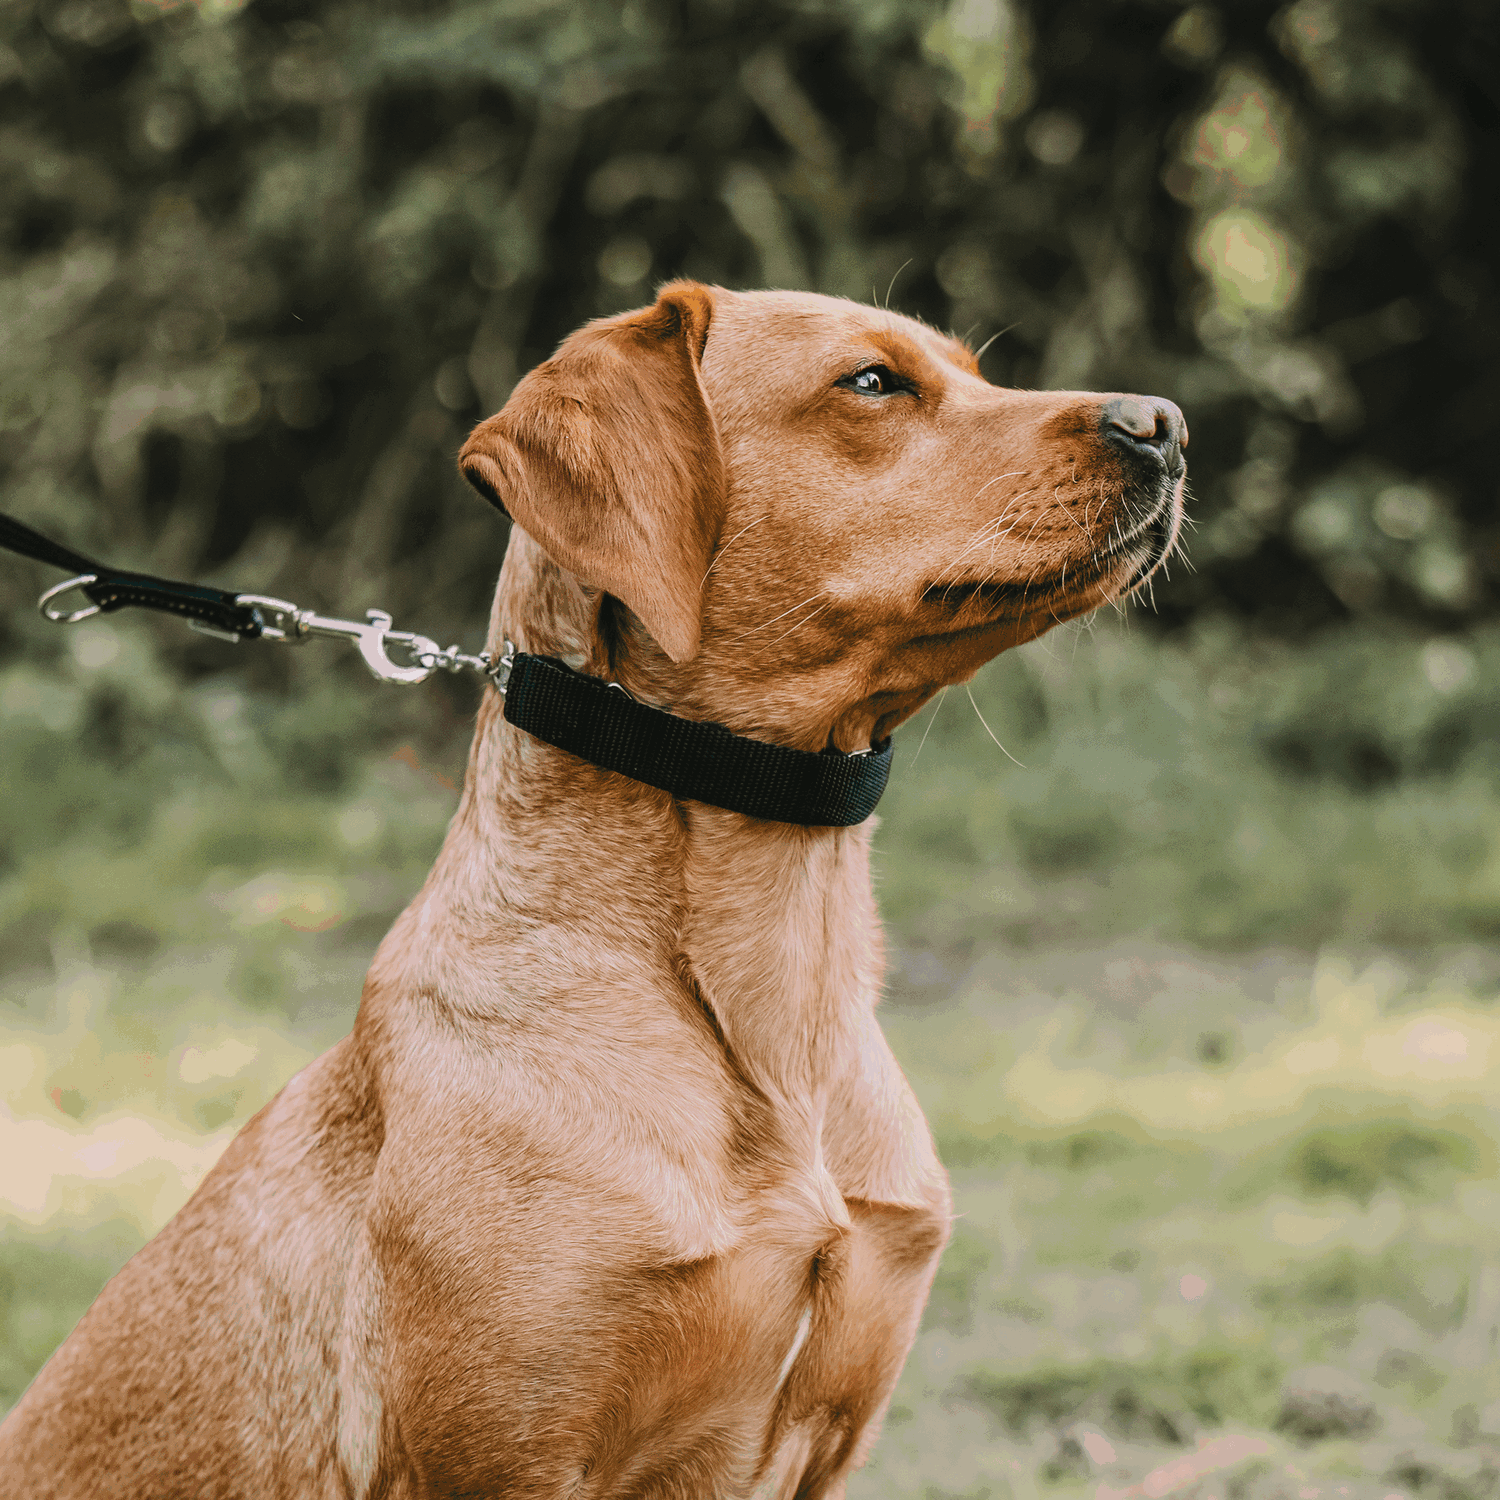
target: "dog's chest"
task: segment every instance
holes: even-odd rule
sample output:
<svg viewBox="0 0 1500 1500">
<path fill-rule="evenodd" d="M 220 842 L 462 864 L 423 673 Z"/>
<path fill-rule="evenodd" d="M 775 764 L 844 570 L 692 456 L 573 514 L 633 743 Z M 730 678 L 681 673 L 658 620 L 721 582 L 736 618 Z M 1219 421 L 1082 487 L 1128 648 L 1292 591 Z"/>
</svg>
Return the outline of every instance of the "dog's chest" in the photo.
<svg viewBox="0 0 1500 1500">
<path fill-rule="evenodd" d="M 846 1202 L 820 1167 L 768 1173 L 762 1164 L 758 1184 L 735 1205 L 733 1242 L 708 1255 L 682 1259 L 670 1253 L 662 1222 L 621 1196 L 585 1204 L 535 1178 L 524 1195 L 509 1193 L 506 1266 L 476 1281 L 481 1242 L 464 1234 L 397 1246 L 386 1285 L 393 1312 L 394 1397 L 406 1451 L 431 1493 L 545 1493 L 658 1500 L 747 1497 L 775 1470 L 836 1462 L 883 1403 L 882 1367 L 899 1368 L 944 1233 L 939 1220 L 925 1210 Z"/>
<path fill-rule="evenodd" d="M 621 1398 L 599 1400 L 588 1484 L 579 1494 L 653 1497 L 748 1496 L 771 1475 L 840 1469 L 888 1391 L 881 1367 L 899 1368 L 944 1230 L 926 1210 L 841 1203 L 837 1223 L 822 1212 L 821 1196 L 805 1184 L 778 1196 L 777 1210 L 757 1215 L 752 1232 L 734 1250 L 699 1262 L 639 1268 L 633 1305 L 610 1341 L 631 1354 Z"/>
</svg>

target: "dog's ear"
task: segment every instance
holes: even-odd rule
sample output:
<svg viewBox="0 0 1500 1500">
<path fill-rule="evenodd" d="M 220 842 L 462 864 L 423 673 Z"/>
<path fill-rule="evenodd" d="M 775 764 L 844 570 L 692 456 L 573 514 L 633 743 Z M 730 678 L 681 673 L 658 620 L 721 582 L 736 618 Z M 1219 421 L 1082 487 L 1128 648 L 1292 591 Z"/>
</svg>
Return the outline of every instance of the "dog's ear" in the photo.
<svg viewBox="0 0 1500 1500">
<path fill-rule="evenodd" d="M 667 284 L 653 308 L 596 322 L 569 337 L 554 356 L 524 377 L 501 412 L 476 427 L 459 455 L 460 470 L 472 485 L 532 535 L 558 564 L 627 604 L 674 661 L 686 661 L 698 652 L 702 583 L 723 517 L 724 471 L 718 433 L 704 390 L 699 366 L 714 308 L 710 290 L 693 282 Z"/>
</svg>

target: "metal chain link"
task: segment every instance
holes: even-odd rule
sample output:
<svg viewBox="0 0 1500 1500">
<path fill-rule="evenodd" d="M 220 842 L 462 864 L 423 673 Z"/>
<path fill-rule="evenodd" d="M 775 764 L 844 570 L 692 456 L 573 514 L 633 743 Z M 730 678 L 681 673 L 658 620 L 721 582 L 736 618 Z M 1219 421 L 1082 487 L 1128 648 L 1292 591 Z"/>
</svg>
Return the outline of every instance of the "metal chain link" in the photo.
<svg viewBox="0 0 1500 1500">
<path fill-rule="evenodd" d="M 261 622 L 261 639 L 299 645 L 315 635 L 353 640 L 371 673 L 379 680 L 403 684 L 421 683 L 436 670 L 455 672 L 470 670 L 491 680 L 503 696 L 514 660 L 515 646 L 506 639 L 503 654 L 493 662 L 487 653 L 472 654 L 461 651 L 457 645 L 441 647 L 430 638 L 415 632 L 394 630 L 392 615 L 381 609 L 369 609 L 363 622 L 324 616 L 271 596 L 240 594 L 235 602 L 254 608 Z M 411 662 L 408 666 L 392 659 L 388 651 L 393 646 Z"/>
</svg>

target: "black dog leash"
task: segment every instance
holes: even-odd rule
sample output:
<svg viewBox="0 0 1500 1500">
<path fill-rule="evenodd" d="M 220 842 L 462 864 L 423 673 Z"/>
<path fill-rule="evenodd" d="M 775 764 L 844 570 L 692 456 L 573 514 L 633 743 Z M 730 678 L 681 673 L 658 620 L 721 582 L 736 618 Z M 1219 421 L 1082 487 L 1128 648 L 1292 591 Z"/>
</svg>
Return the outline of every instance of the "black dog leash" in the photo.
<svg viewBox="0 0 1500 1500">
<path fill-rule="evenodd" d="M 428 637 L 393 629 L 389 613 L 371 609 L 364 623 L 323 616 L 271 596 L 230 592 L 109 568 L 54 542 L 13 518 L 0 514 L 0 547 L 74 574 L 39 597 L 38 606 L 45 618 L 62 625 L 133 606 L 179 615 L 193 628 L 232 641 L 257 639 L 296 644 L 316 634 L 353 640 L 372 673 L 383 682 L 423 682 L 434 670 L 474 670 L 493 683 L 504 699 L 504 718 L 532 736 L 591 763 L 682 798 L 695 800 L 764 820 L 811 826 L 851 826 L 867 819 L 885 790 L 892 758 L 891 739 L 860 753 L 800 751 L 739 735 L 718 724 L 688 720 L 635 700 L 620 686 L 575 672 L 557 659 L 518 652 L 508 640 L 499 660 L 440 647 Z M 71 613 L 55 606 L 58 600 L 77 590 L 91 602 Z M 405 663 L 390 658 L 392 646 L 408 659 Z"/>
<path fill-rule="evenodd" d="M 0 548 L 68 571 L 76 576 L 44 594 L 38 604 L 46 618 L 58 623 L 72 623 L 97 613 L 108 613 L 131 606 L 173 613 L 235 639 L 252 639 L 261 635 L 262 625 L 256 610 L 239 603 L 237 594 L 109 568 L 57 543 L 11 517 L 0 513 Z M 52 600 L 77 589 L 91 601 L 91 607 L 68 614 L 52 611 Z"/>
</svg>

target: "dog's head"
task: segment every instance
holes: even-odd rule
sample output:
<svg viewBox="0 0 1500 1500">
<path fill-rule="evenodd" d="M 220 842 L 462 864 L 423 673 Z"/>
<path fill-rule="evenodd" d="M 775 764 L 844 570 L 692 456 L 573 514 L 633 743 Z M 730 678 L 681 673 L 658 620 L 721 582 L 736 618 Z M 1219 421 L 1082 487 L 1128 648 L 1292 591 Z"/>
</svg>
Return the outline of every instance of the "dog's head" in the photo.
<svg viewBox="0 0 1500 1500">
<path fill-rule="evenodd" d="M 1134 395 L 1006 390 L 987 384 L 964 344 L 893 312 L 808 293 L 723 291 L 681 281 L 665 287 L 654 307 L 587 325 L 519 384 L 503 410 L 477 427 L 459 455 L 462 472 L 579 584 L 609 669 L 651 701 L 807 748 L 859 749 L 907 718 L 941 686 L 964 679 L 997 653 L 1142 586 L 1175 545 L 1181 514 L 1187 427 L 1171 402 Z"/>
</svg>

